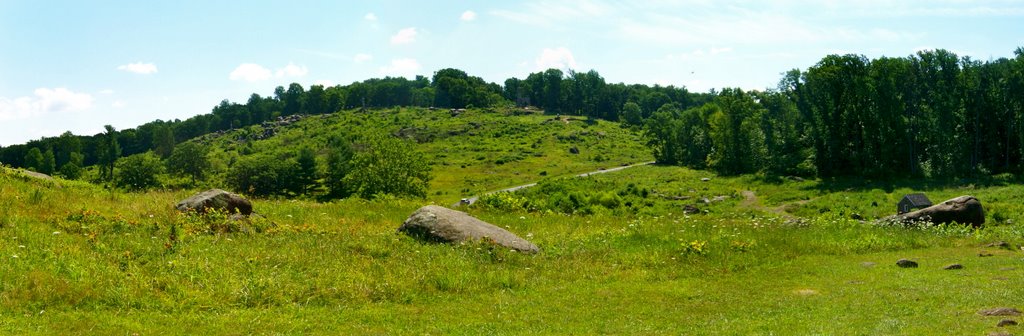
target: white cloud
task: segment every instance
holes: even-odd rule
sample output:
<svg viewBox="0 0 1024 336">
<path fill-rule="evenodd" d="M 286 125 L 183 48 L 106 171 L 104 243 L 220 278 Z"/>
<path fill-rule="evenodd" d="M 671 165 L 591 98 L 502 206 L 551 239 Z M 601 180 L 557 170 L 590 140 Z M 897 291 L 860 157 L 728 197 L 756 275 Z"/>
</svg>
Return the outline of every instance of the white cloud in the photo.
<svg viewBox="0 0 1024 336">
<path fill-rule="evenodd" d="M 417 60 L 410 58 L 404 58 L 400 59 L 393 59 L 390 64 L 379 68 L 379 74 L 386 76 L 397 76 L 409 78 L 413 78 L 417 75 L 421 68 L 421 66 Z"/>
<path fill-rule="evenodd" d="M 34 97 L 20 97 L 13 99 L 0 97 L 0 121 L 25 119 L 43 115 L 54 112 L 74 112 L 91 109 L 94 99 L 91 95 L 83 93 L 77 93 L 64 88 L 57 88 L 53 89 L 45 88 L 39 88 L 34 91 Z"/>
<path fill-rule="evenodd" d="M 333 81 L 324 79 L 320 79 L 322 80 L 315 80 L 313 83 L 313 85 L 320 85 L 326 88 L 334 86 L 335 84 Z"/>
<path fill-rule="evenodd" d="M 114 108 L 118 108 L 119 109 L 124 107 L 127 105 L 124 101 L 118 100 L 116 101 L 115 101 L 110 105 Z"/>
<path fill-rule="evenodd" d="M 390 41 L 392 45 L 407 44 L 414 42 L 416 37 L 418 33 L 416 27 L 410 27 L 399 30 L 395 35 L 391 36 Z"/>
<path fill-rule="evenodd" d="M 477 14 L 473 11 L 471 10 L 467 10 L 461 14 L 460 19 L 463 21 L 473 21 L 477 18 Z"/>
<path fill-rule="evenodd" d="M 266 80 L 272 78 L 272 71 L 255 63 L 243 63 L 230 73 L 229 78 L 232 80 L 242 80 L 252 82 Z"/>
<path fill-rule="evenodd" d="M 240 80 L 252 82 L 267 80 L 273 78 L 302 77 L 309 73 L 307 66 L 298 65 L 291 63 L 274 71 L 255 63 L 245 63 L 241 64 L 229 74 L 229 79 L 234 80 Z"/>
<path fill-rule="evenodd" d="M 370 13 L 365 14 L 364 19 L 368 21 L 377 21 L 378 19 L 378 18 L 374 13 L 370 12 Z"/>
<path fill-rule="evenodd" d="M 361 53 L 357 53 L 353 58 L 353 62 L 357 63 L 361 63 L 372 60 L 373 56 L 369 54 Z"/>
<path fill-rule="evenodd" d="M 111 89 L 104 89 L 98 92 L 101 94 L 108 95 L 115 93 L 115 91 Z"/>
<path fill-rule="evenodd" d="M 573 69 L 577 67 L 577 64 L 573 55 L 569 49 L 564 47 L 560 47 L 555 49 L 545 48 L 535 61 L 536 69 L 539 70 L 544 70 L 552 68 L 565 70 L 566 69 Z"/>
<path fill-rule="evenodd" d="M 150 74 L 157 73 L 158 71 L 157 67 L 152 63 L 147 63 L 137 62 L 118 66 L 116 70 L 120 70 L 134 73 L 147 75 Z"/>
<path fill-rule="evenodd" d="M 290 62 L 286 67 L 276 70 L 276 77 L 300 77 L 305 75 L 308 73 L 308 69 L 304 66 L 299 66 L 294 64 Z"/>
</svg>

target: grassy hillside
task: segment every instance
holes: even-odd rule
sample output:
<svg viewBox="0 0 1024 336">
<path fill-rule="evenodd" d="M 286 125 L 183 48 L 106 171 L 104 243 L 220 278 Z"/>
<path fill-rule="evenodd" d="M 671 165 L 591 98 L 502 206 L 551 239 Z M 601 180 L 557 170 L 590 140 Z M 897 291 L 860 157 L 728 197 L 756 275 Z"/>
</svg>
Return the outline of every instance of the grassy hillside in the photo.
<svg viewBox="0 0 1024 336">
<path fill-rule="evenodd" d="M 523 255 L 484 245 L 456 246 L 425 244 L 395 233 L 402 220 L 425 202 L 387 199 L 372 201 L 354 199 L 328 203 L 280 200 L 256 202 L 256 210 L 268 216 L 248 231 L 227 233 L 221 220 L 180 215 L 171 206 L 188 192 L 122 193 L 79 182 L 41 180 L 5 170 L 0 175 L 0 306 L 0 334 L 567 334 L 979 334 L 996 331 L 999 318 L 979 316 L 978 310 L 1006 306 L 1019 308 L 1024 274 L 1018 245 L 1024 241 L 1019 202 L 1021 187 L 996 181 L 982 185 L 931 186 L 927 192 L 935 199 L 966 193 L 977 195 L 989 209 L 990 227 L 979 230 L 958 227 L 916 228 L 875 227 L 849 218 L 852 211 L 867 217 L 884 215 L 901 188 L 847 188 L 840 183 L 815 181 L 764 183 L 750 177 L 728 178 L 682 168 L 653 166 L 564 181 L 552 181 L 583 196 L 631 188 L 649 191 L 632 206 L 593 211 L 591 215 L 497 210 L 482 206 L 467 209 L 474 215 L 526 237 L 541 247 L 539 255 Z M 683 215 L 682 206 L 696 199 L 675 200 L 671 196 L 733 196 L 701 207 L 702 214 Z M 922 267 L 902 270 L 893 264 L 899 257 L 917 260 Z M 484 161 L 469 155 L 451 155 L 452 162 Z M 983 246 L 996 241 L 1008 241 L 1010 248 Z M 941 267 L 959 262 L 965 269 L 948 271 Z M 506 165 L 477 162 L 498 169 Z M 538 197 L 525 191 L 515 197 Z"/>
<path fill-rule="evenodd" d="M 585 172 L 632 163 L 649 161 L 653 158 L 640 138 L 640 132 L 621 127 L 618 123 L 580 117 L 543 115 L 532 111 L 513 109 L 469 109 L 456 114 L 446 109 L 396 108 L 363 111 L 351 110 L 323 116 L 311 116 L 292 122 L 253 126 L 233 131 L 203 136 L 199 141 L 210 144 L 219 167 L 223 169 L 242 155 L 269 153 L 282 158 L 293 157 L 303 145 L 320 151 L 321 158 L 327 154 L 323 151 L 331 135 L 385 133 L 402 137 L 418 143 L 416 148 L 424 153 L 434 170 L 428 198 L 447 205 L 468 196 L 513 185 L 529 183 L 545 176 L 557 176 Z M 570 153 L 573 147 L 579 154 Z"/>
</svg>

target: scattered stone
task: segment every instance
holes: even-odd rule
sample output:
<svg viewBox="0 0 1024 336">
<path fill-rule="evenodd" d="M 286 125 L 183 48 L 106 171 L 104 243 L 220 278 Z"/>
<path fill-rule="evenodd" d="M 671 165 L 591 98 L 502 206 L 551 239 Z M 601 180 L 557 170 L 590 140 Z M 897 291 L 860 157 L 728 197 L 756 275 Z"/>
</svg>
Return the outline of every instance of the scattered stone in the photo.
<svg viewBox="0 0 1024 336">
<path fill-rule="evenodd" d="M 792 181 L 797 182 L 803 182 L 806 180 L 801 177 L 797 176 L 788 176 L 787 178 Z"/>
<path fill-rule="evenodd" d="M 475 218 L 464 212 L 453 210 L 435 205 L 427 205 L 417 210 L 399 227 L 398 231 L 425 241 L 444 243 L 456 243 L 468 241 L 490 241 L 498 245 L 526 253 L 535 253 L 539 251 L 538 247 L 532 243 L 521 238 L 506 230 Z"/>
<path fill-rule="evenodd" d="M 710 178 L 704 177 L 706 178 L 701 178 L 702 183 L 703 182 L 707 182 L 711 181 L 711 178 Z"/>
<path fill-rule="evenodd" d="M 720 195 L 721 196 L 716 196 L 711 199 L 710 201 L 713 202 L 721 202 L 726 200 L 730 198 L 730 196 Z"/>
<path fill-rule="evenodd" d="M 958 264 L 954 263 L 956 264 L 951 264 L 944 267 L 943 269 L 946 270 L 958 270 L 963 269 L 963 266 L 960 264 Z"/>
<path fill-rule="evenodd" d="M 941 203 L 922 209 L 885 218 L 883 222 L 908 224 L 918 222 L 926 222 L 934 224 L 946 224 L 955 222 L 979 227 L 983 225 L 985 221 L 984 210 L 980 201 L 973 196 L 967 196 L 965 195 L 945 201 Z"/>
<path fill-rule="evenodd" d="M 27 176 L 39 179 L 49 180 L 53 180 L 53 177 L 50 176 L 46 174 L 28 170 L 27 169 L 23 169 L 22 168 L 21 173 Z"/>
<path fill-rule="evenodd" d="M 1000 327 L 1015 326 L 1019 323 L 1014 320 L 1008 319 L 1003 319 L 1005 320 L 1001 320 L 997 325 L 997 327 Z"/>
<path fill-rule="evenodd" d="M 997 308 L 993 308 L 979 311 L 978 315 L 987 316 L 1020 316 L 1022 312 L 1015 308 L 1009 307 L 999 307 Z"/>
<path fill-rule="evenodd" d="M 795 294 L 803 296 L 809 296 L 816 295 L 819 293 L 818 292 L 812 289 L 801 289 L 793 291 Z"/>
<path fill-rule="evenodd" d="M 875 266 L 877 264 L 874 262 L 862 262 L 861 265 L 863 267 L 870 268 Z"/>
<path fill-rule="evenodd" d="M 872 207 L 877 207 L 878 205 L 879 204 L 875 201 L 874 200 L 871 204 Z"/>
<path fill-rule="evenodd" d="M 992 257 L 993 255 L 994 254 L 983 252 L 978 254 L 979 257 Z"/>
<path fill-rule="evenodd" d="M 787 226 L 800 227 L 804 227 L 809 226 L 809 221 L 803 218 L 791 218 L 783 222 L 783 225 Z"/>
<path fill-rule="evenodd" d="M 863 220 L 864 218 L 863 216 L 858 213 L 852 213 L 850 216 L 851 219 L 856 220 Z"/>
<path fill-rule="evenodd" d="M 1011 248 L 1010 244 L 1004 241 L 998 241 L 1000 242 L 995 242 L 988 244 L 984 245 L 984 247 L 995 248 L 1000 248 L 1009 249 Z"/>
<path fill-rule="evenodd" d="M 572 154 L 579 154 L 580 152 L 578 148 L 574 146 L 569 149 L 569 152 Z"/>
<path fill-rule="evenodd" d="M 918 267 L 918 263 L 914 261 L 906 259 L 901 259 L 896 262 L 896 265 L 902 268 L 916 268 Z"/>
<path fill-rule="evenodd" d="M 215 209 L 224 211 L 228 213 L 238 213 L 244 215 L 248 215 L 252 214 L 252 206 L 251 202 L 239 195 L 219 189 L 212 189 L 197 194 L 190 197 L 177 203 L 176 209 L 180 211 L 195 211 L 199 213 L 204 213 L 209 209 Z"/>
<path fill-rule="evenodd" d="M 686 214 L 695 214 L 700 213 L 700 209 L 693 205 L 684 205 L 683 208 L 683 213 Z"/>
</svg>

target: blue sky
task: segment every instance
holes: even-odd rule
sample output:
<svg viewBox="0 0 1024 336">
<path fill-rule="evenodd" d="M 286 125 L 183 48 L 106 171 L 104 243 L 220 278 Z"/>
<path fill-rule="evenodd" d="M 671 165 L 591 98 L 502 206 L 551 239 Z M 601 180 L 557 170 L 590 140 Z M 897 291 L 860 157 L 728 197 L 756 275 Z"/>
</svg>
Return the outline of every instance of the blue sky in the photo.
<svg viewBox="0 0 1024 336">
<path fill-rule="evenodd" d="M 375 77 L 429 75 L 440 68 L 455 67 L 497 83 L 551 67 L 598 71 L 610 82 L 676 85 L 700 92 L 723 87 L 762 89 L 774 86 L 783 71 L 794 68 L 806 69 L 829 53 L 855 53 L 870 56 L 906 56 L 923 49 L 943 48 L 981 60 L 1012 56 L 1015 48 L 1024 45 L 1024 0 L 772 1 L 655 0 L 647 1 L 576 0 L 476 1 L 0 1 L 0 146 L 71 132 L 88 135 L 100 132 L 106 123 L 124 129 L 157 119 L 169 120 L 207 113 L 223 99 L 244 102 L 252 92 L 270 96 L 277 85 L 345 84 Z"/>
</svg>

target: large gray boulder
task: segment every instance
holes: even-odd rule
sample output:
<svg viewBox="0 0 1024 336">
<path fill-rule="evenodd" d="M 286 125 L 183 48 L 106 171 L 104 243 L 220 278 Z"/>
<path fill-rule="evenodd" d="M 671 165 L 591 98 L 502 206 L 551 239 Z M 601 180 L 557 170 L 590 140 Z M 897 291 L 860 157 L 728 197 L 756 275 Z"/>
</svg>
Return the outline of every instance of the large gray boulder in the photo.
<svg viewBox="0 0 1024 336">
<path fill-rule="evenodd" d="M 179 202 L 175 207 L 180 211 L 195 211 L 199 213 L 204 213 L 209 209 L 215 209 L 230 213 L 236 213 L 247 216 L 252 214 L 252 204 L 246 199 L 239 195 L 219 189 L 212 189 L 197 194 Z"/>
<path fill-rule="evenodd" d="M 976 197 L 966 195 L 951 199 L 929 207 L 915 211 L 886 218 L 885 221 L 896 223 L 926 222 L 936 224 L 946 224 L 956 222 L 962 224 L 968 224 L 978 228 L 983 225 L 985 221 L 984 211 L 981 203 Z"/>
<path fill-rule="evenodd" d="M 508 231 L 480 220 L 462 212 L 435 205 L 428 205 L 416 210 L 397 230 L 418 239 L 434 242 L 447 243 L 455 243 L 467 241 L 479 241 L 486 238 L 499 245 L 525 253 L 535 253 L 539 251 L 538 247 L 532 243 L 523 239 Z"/>
</svg>

